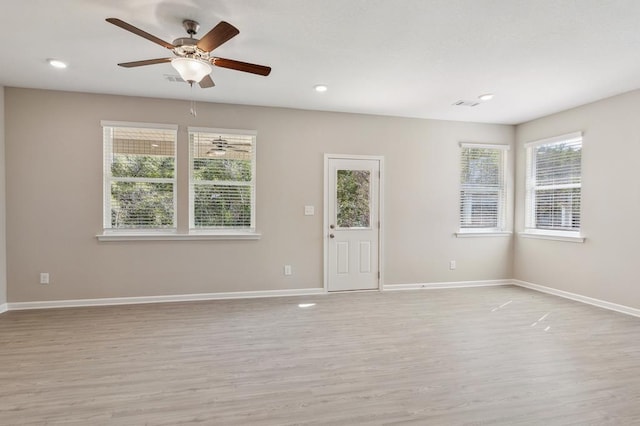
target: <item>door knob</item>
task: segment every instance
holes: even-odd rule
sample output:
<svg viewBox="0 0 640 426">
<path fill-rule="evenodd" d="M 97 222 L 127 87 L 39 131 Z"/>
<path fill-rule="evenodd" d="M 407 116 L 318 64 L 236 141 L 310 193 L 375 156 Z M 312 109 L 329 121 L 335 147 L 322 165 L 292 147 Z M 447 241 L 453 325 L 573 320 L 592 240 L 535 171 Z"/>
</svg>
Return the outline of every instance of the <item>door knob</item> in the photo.
<svg viewBox="0 0 640 426">
<path fill-rule="evenodd" d="M 333 225 L 332 223 L 330 226 L 330 229 L 334 229 L 335 227 L 334 223 Z"/>
<path fill-rule="evenodd" d="M 332 232 L 332 234 L 329 234 L 330 239 L 331 238 L 335 238 L 335 236 Z"/>
</svg>

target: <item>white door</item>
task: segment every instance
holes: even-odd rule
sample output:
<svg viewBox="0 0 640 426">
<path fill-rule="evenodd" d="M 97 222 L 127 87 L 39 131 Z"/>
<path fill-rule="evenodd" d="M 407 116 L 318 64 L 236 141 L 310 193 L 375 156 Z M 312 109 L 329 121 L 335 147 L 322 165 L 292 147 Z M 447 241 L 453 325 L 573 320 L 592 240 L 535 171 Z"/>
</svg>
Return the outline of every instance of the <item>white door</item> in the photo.
<svg viewBox="0 0 640 426">
<path fill-rule="evenodd" d="M 327 186 L 325 220 L 325 233 L 327 276 L 327 291 L 336 291 L 378 289 L 380 278 L 379 270 L 380 206 L 380 159 L 352 158 L 337 158 L 327 157 Z"/>
</svg>

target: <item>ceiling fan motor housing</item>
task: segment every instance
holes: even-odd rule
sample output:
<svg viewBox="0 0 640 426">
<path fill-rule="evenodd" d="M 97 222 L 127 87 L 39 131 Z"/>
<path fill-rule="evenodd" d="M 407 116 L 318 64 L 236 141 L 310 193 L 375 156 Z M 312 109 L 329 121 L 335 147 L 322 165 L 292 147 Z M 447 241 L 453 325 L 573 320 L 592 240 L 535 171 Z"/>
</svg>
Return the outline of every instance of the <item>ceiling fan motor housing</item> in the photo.
<svg viewBox="0 0 640 426">
<path fill-rule="evenodd" d="M 208 60 L 208 53 L 198 49 L 196 44 L 200 40 L 193 37 L 198 31 L 200 26 L 198 22 L 191 20 L 183 20 L 183 26 L 190 37 L 183 37 L 175 39 L 172 43 L 175 47 L 173 51 L 175 55 L 193 57 L 197 59 L 201 59 Z"/>
<path fill-rule="evenodd" d="M 197 59 L 202 59 L 207 60 L 209 55 L 205 52 L 198 48 L 196 44 L 199 40 L 194 38 L 188 37 L 182 37 L 184 38 L 179 38 L 173 41 L 173 45 L 176 46 L 171 50 L 178 56 L 182 56 L 193 57 Z"/>
</svg>

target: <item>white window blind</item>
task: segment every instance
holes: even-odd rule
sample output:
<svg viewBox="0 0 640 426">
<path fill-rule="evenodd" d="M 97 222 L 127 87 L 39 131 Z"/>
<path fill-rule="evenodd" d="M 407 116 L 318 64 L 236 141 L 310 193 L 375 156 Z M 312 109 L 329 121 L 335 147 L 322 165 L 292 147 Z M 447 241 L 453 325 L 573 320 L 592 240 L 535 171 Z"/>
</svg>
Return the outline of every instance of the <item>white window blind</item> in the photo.
<svg viewBox="0 0 640 426">
<path fill-rule="evenodd" d="M 527 151 L 526 208 L 526 220 L 525 227 L 527 231 L 543 231 L 574 233 L 579 233 L 581 226 L 581 168 L 582 136 L 580 132 L 525 144 Z"/>
<path fill-rule="evenodd" d="M 176 202 L 175 186 L 176 178 L 176 139 L 177 127 L 135 123 L 119 123 L 103 122 L 104 172 L 104 229 L 166 229 L 175 228 Z"/>
<path fill-rule="evenodd" d="M 255 231 L 255 147 L 256 137 L 255 132 L 218 129 L 189 128 L 190 154 L 190 228 L 205 230 L 238 230 Z"/>
<path fill-rule="evenodd" d="M 505 192 L 506 155 L 507 145 L 492 145 L 470 144 L 461 144 L 461 175 L 460 198 L 460 232 L 499 232 L 505 230 L 506 190 Z"/>
</svg>

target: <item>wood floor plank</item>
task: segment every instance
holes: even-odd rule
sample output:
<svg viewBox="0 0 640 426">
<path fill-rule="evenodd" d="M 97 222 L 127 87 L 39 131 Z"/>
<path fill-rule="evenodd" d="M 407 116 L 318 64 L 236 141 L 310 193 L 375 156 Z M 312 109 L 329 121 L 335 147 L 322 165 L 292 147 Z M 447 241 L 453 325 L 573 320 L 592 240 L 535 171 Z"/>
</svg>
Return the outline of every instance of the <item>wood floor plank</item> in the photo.
<svg viewBox="0 0 640 426">
<path fill-rule="evenodd" d="M 22 311 L 0 314 L 0 424 L 152 425 L 202 424 L 221 425 L 383 425 L 640 425 L 640 319 L 516 287 L 332 294 L 318 296 Z M 302 301 L 316 304 L 307 308 L 297 307 Z"/>
</svg>

